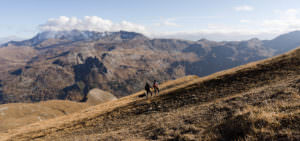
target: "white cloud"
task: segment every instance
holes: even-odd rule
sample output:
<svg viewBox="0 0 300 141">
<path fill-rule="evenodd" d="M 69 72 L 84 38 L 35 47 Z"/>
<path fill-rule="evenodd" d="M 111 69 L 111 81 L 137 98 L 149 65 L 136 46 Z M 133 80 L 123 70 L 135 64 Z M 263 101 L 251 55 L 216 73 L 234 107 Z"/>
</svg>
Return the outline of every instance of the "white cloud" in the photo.
<svg viewBox="0 0 300 141">
<path fill-rule="evenodd" d="M 281 32 L 285 32 L 295 30 L 300 30 L 300 23 L 299 10 L 295 9 L 288 9 L 284 11 L 282 11 L 276 10 L 275 13 L 280 15 L 279 16 L 277 19 L 267 19 L 262 22 L 262 26 L 266 29 L 270 31 Z"/>
<path fill-rule="evenodd" d="M 82 19 L 77 18 L 75 17 L 71 17 L 61 16 L 58 18 L 53 18 L 49 19 L 46 23 L 39 26 L 39 29 L 43 31 L 47 31 L 51 30 L 51 31 L 72 30 L 76 29 L 79 30 L 86 30 L 103 32 L 104 31 L 118 31 L 122 30 L 138 32 L 146 34 L 148 33 L 146 27 L 142 25 L 137 24 L 126 21 L 122 21 L 118 23 L 115 23 L 110 20 L 104 19 L 100 17 L 94 16 L 86 16 Z"/>
<path fill-rule="evenodd" d="M 269 19 L 242 19 L 237 23 L 233 25 L 223 24 L 220 23 L 204 25 L 186 30 L 179 28 L 180 25 L 175 22 L 179 21 L 183 21 L 178 18 L 173 18 L 161 19 L 156 23 L 147 26 L 134 23 L 127 21 L 122 21 L 117 23 L 110 20 L 101 18 L 96 16 L 86 16 L 81 19 L 74 17 L 67 17 L 63 16 L 56 18 L 49 19 L 46 23 L 39 26 L 41 31 L 52 30 L 56 31 L 59 30 L 71 30 L 76 29 L 81 30 L 100 31 L 98 32 L 109 31 L 116 31 L 123 30 L 137 32 L 142 33 L 150 37 L 164 37 L 190 39 L 195 40 L 203 38 L 208 38 L 214 40 L 234 40 L 249 39 L 255 37 L 263 39 L 270 39 L 280 34 L 291 31 L 296 30 L 300 30 L 300 24 L 299 9 L 288 9 L 284 11 L 276 10 L 274 14 L 277 15 L 277 18 Z M 245 5 L 244 8 L 238 8 L 237 11 L 241 11 L 250 8 L 245 8 Z"/>
<path fill-rule="evenodd" d="M 255 9 L 251 6 L 245 5 L 240 6 L 234 7 L 234 10 L 237 11 L 252 11 Z"/>
</svg>

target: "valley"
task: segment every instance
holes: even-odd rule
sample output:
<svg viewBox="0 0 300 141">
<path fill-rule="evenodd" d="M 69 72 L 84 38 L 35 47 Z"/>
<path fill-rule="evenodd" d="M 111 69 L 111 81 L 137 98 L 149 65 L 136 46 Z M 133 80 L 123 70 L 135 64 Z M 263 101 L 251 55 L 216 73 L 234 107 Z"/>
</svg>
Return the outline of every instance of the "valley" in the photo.
<svg viewBox="0 0 300 141">
<path fill-rule="evenodd" d="M 118 32 L 104 32 L 82 31 L 75 30 L 71 31 L 49 32 L 40 33 L 31 39 L 22 41 L 13 41 L 2 45 L 0 49 L 0 63 L 2 64 L 0 69 L 1 91 L 0 103 L 31 102 L 35 102 L 58 99 L 61 100 L 84 101 L 89 91 L 95 87 L 108 92 L 120 98 L 143 89 L 145 82 L 156 80 L 163 82 L 189 75 L 206 76 L 216 72 L 228 69 L 251 62 L 271 57 L 283 53 L 300 45 L 296 38 L 289 38 L 297 36 L 300 32 L 294 32 L 285 34 L 278 37 L 273 40 L 263 41 L 257 39 L 253 39 L 246 41 L 231 41 L 217 42 L 204 39 L 196 41 L 192 41 L 175 39 L 151 39 L 139 33 L 122 31 Z M 279 50 L 274 44 L 278 44 L 279 42 L 283 44 L 287 41 L 287 45 Z"/>
<path fill-rule="evenodd" d="M 131 95 L 120 99 L 88 108 L 80 112 L 57 118 L 39 122 L 0 134 L 4 140 L 59 140 L 63 139 L 76 140 L 159 140 L 242 140 L 296 140 L 300 138 L 299 115 L 299 102 L 300 80 L 299 76 L 300 56 L 300 50 L 298 49 L 273 58 L 244 65 L 231 69 L 215 73 L 208 76 L 199 78 L 192 76 L 170 81 L 162 85 L 162 91 L 160 95 L 149 98 L 141 97 L 143 91 Z"/>
</svg>

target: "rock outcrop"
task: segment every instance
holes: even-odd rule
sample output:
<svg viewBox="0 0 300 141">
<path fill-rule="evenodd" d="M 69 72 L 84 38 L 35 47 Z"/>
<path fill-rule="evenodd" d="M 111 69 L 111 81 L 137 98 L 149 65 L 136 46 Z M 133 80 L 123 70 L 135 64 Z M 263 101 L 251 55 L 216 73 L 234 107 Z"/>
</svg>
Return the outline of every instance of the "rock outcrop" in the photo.
<svg viewBox="0 0 300 141">
<path fill-rule="evenodd" d="M 96 88 L 112 93 L 119 98 L 138 91 L 143 88 L 146 81 L 153 81 L 154 79 L 162 82 L 188 75 L 205 76 L 223 70 L 254 61 L 270 57 L 296 47 L 300 44 L 296 38 L 290 40 L 290 36 L 298 36 L 297 32 L 279 37 L 274 40 L 274 43 L 281 42 L 282 47 L 271 47 L 273 40 L 267 41 L 263 41 L 256 39 L 244 41 L 217 42 L 206 40 L 192 41 L 173 39 L 151 39 L 138 33 L 124 31 L 107 33 L 84 31 L 76 31 L 47 32 L 41 33 L 31 39 L 17 42 L 10 42 L 3 45 L 0 49 L 0 78 L 2 86 L 0 96 L 0 103 L 23 102 L 35 102 L 54 99 L 67 99 L 75 101 L 84 101 L 89 91 Z M 285 49 L 284 41 L 291 42 Z"/>
<path fill-rule="evenodd" d="M 106 92 L 97 88 L 93 88 L 95 89 L 90 90 L 88 94 L 87 93 L 87 98 L 86 103 L 87 103 L 91 105 L 95 105 L 103 103 L 114 100 L 117 100 L 117 98 L 112 94 L 108 92 Z"/>
</svg>

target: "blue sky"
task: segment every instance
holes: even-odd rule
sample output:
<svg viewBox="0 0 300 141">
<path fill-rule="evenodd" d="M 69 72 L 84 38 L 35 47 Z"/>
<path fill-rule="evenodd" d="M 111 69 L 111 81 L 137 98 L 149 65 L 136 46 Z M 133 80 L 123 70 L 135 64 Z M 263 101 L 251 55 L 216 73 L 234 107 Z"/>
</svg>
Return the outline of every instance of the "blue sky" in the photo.
<svg viewBox="0 0 300 141">
<path fill-rule="evenodd" d="M 113 31 L 118 30 L 129 30 L 143 33 L 151 37 L 169 37 L 190 39 L 194 40 L 202 38 L 206 38 L 214 40 L 238 40 L 249 39 L 253 37 L 258 37 L 264 39 L 268 39 L 282 33 L 300 29 L 300 0 L 125 0 L 107 0 L 105 1 L 97 0 L 1 0 L 0 2 L 0 37 L 13 36 L 28 38 L 32 37 L 38 32 L 46 30 L 63 30 L 74 29 L 104 31 L 105 30 Z"/>
</svg>

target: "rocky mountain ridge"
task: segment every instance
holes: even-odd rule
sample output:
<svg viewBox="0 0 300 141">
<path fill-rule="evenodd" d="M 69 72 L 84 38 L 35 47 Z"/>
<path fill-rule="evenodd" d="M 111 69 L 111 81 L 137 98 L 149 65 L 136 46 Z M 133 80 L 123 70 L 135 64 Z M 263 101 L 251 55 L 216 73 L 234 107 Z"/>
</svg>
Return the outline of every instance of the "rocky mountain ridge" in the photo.
<svg viewBox="0 0 300 141">
<path fill-rule="evenodd" d="M 5 141 L 14 140 L 65 140 L 69 141 L 76 140 L 205 140 L 209 141 L 222 140 L 300 140 L 300 113 L 299 109 L 300 91 L 300 49 L 298 48 L 285 54 L 264 60 L 251 63 L 213 74 L 202 78 L 191 76 L 166 82 L 161 85 L 161 92 L 159 95 L 146 98 L 143 91 L 122 98 L 117 100 L 90 107 L 76 113 L 63 116 L 53 119 L 38 122 L 4 132 L 0 132 L 1 140 Z"/>
<path fill-rule="evenodd" d="M 192 41 L 173 39 L 150 39 L 139 33 L 129 32 L 124 31 L 109 33 L 104 33 L 85 31 L 67 31 L 55 33 L 41 33 L 31 39 L 18 42 L 10 42 L 1 46 L 0 51 L 0 71 L 0 103 L 23 102 L 35 102 L 53 99 L 67 99 L 77 101 L 84 101 L 88 92 L 95 87 L 111 93 L 118 97 L 122 97 L 142 89 L 145 82 L 156 80 L 163 82 L 167 80 L 174 79 L 187 75 L 192 75 L 205 76 L 223 70 L 254 61 L 274 56 L 294 48 L 300 45 L 294 36 L 300 37 L 299 31 L 279 36 L 279 37 L 269 41 L 263 41 L 256 39 L 245 41 L 218 42 L 206 40 Z M 280 44 L 277 42 L 286 42 L 286 47 L 284 43 Z"/>
<path fill-rule="evenodd" d="M 37 35 L 30 39 L 22 41 L 11 41 L 4 44 L 1 46 L 3 47 L 11 45 L 18 46 L 29 46 L 36 47 L 45 41 L 50 40 L 63 41 L 72 42 L 87 41 L 108 40 L 115 40 L 113 41 L 122 40 L 129 40 L 137 37 L 146 38 L 144 35 L 138 33 L 132 32 L 121 31 L 117 32 L 105 32 L 87 31 L 71 30 L 69 31 L 45 31 L 37 34 Z"/>
</svg>

